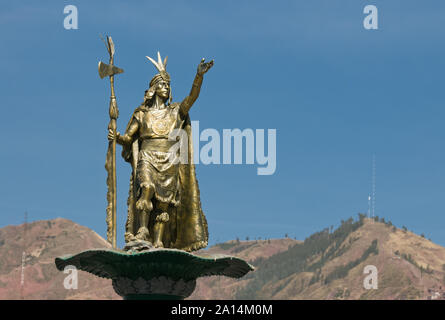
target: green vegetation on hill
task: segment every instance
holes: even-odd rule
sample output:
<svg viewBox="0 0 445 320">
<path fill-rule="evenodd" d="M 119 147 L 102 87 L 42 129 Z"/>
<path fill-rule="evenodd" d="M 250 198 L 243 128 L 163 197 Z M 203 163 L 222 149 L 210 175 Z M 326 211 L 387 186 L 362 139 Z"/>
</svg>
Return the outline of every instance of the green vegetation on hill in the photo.
<svg viewBox="0 0 445 320">
<path fill-rule="evenodd" d="M 370 254 L 375 253 L 373 254 L 378 254 L 377 241 L 377 239 L 374 239 L 368 249 L 363 253 L 361 257 L 344 265 L 339 266 L 335 268 L 332 272 L 328 274 L 324 280 L 324 283 L 327 284 L 336 279 L 338 279 L 346 277 L 349 271 L 350 270 L 361 263 L 362 262 L 366 260 Z"/>
<path fill-rule="evenodd" d="M 429 267 L 431 266 L 427 265 L 427 268 L 425 268 L 417 263 L 412 257 L 412 255 L 410 254 L 400 253 L 398 250 L 394 253 L 399 256 L 405 260 L 409 262 L 416 267 L 423 273 L 432 274 L 434 271 Z"/>
<path fill-rule="evenodd" d="M 268 282 L 276 282 L 286 278 L 294 273 L 305 272 L 315 272 L 315 277 L 311 282 L 313 283 L 321 279 L 321 269 L 327 261 L 331 260 L 347 251 L 349 247 L 342 245 L 346 238 L 353 232 L 363 225 L 365 217 L 363 214 L 359 214 L 359 218 L 356 222 L 352 217 L 345 221 L 342 220 L 341 225 L 334 231 L 326 228 L 309 236 L 303 243 L 299 243 L 292 246 L 286 251 L 277 254 L 267 259 L 258 261 L 257 270 L 243 278 L 250 280 L 246 286 L 238 291 L 236 295 L 236 299 L 261 299 L 260 292 L 261 288 Z M 328 275 L 327 282 L 346 276 L 349 270 L 364 260 L 372 253 L 377 253 L 377 242 L 375 239 L 368 249 L 363 253 L 362 257 L 344 266 L 338 268 Z M 283 288 L 276 288 L 277 292 Z"/>
</svg>

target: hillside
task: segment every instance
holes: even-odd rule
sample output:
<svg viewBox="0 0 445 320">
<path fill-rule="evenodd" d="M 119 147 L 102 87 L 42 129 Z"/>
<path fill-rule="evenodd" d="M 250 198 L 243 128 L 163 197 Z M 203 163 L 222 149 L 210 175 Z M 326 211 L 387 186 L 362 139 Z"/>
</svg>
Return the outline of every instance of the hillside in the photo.
<svg viewBox="0 0 445 320">
<path fill-rule="evenodd" d="M 53 220 L 38 221 L 27 224 L 25 233 L 25 225 L 13 226 L 8 226 L 0 229 L 0 299 L 21 299 L 21 278 L 22 252 L 25 251 L 24 288 L 23 295 L 25 299 L 121 299 L 114 292 L 109 280 L 99 278 L 82 271 L 78 272 L 78 290 L 68 290 L 64 288 L 63 281 L 67 275 L 57 270 L 54 263 L 54 258 L 68 253 L 75 253 L 88 248 L 110 248 L 109 244 L 101 237 L 92 230 L 65 219 L 58 218 Z"/>
<path fill-rule="evenodd" d="M 192 298 L 223 299 L 391 299 L 432 299 L 445 298 L 445 248 L 411 232 L 398 229 L 390 224 L 376 221 L 361 216 L 357 222 L 352 219 L 343 222 L 337 230 L 325 229 L 310 236 L 304 242 L 296 243 L 268 258 L 251 261 L 258 269 L 237 282 L 219 279 L 204 279 Z M 365 289 L 363 283 L 366 276 L 363 269 L 368 265 L 376 266 L 378 273 L 378 289 Z M 233 247 L 227 253 L 240 250 L 246 244 L 242 243 Z M 218 286 L 219 290 L 209 290 Z"/>
<path fill-rule="evenodd" d="M 279 239 L 244 241 L 228 241 L 195 253 L 201 255 L 226 254 L 243 258 L 256 267 L 255 271 L 238 280 L 216 276 L 198 279 L 195 293 L 188 299 L 412 299 L 445 298 L 445 248 L 409 231 L 396 228 L 390 224 L 372 220 L 360 215 L 358 220 L 348 219 L 335 230 L 325 229 L 312 235 L 303 241 L 288 239 Z M 8 226 L 0 229 L 0 299 L 20 299 L 21 260 L 24 247 L 26 252 L 24 299 L 121 299 L 113 291 L 110 280 L 98 278 L 79 270 L 79 289 L 67 291 L 62 284 L 66 275 L 56 269 L 54 263 L 54 257 L 94 248 L 110 248 L 109 244 L 92 230 L 65 219 L 32 222 L 25 226 Z M 378 289 L 364 289 L 363 282 L 366 276 L 363 272 L 366 265 L 374 265 L 378 271 Z"/>
<path fill-rule="evenodd" d="M 281 252 L 287 251 L 291 246 L 302 242 L 288 238 L 286 239 L 256 240 L 248 241 L 231 241 L 213 246 L 208 249 L 198 251 L 197 254 L 205 256 L 211 254 L 224 254 L 238 257 L 243 259 L 254 265 L 258 265 L 258 262 L 268 258 Z M 234 279 L 216 276 L 202 278 L 198 279 L 196 288 L 194 292 L 188 299 L 234 299 L 236 292 L 247 284 L 246 277 L 239 279 Z"/>
</svg>

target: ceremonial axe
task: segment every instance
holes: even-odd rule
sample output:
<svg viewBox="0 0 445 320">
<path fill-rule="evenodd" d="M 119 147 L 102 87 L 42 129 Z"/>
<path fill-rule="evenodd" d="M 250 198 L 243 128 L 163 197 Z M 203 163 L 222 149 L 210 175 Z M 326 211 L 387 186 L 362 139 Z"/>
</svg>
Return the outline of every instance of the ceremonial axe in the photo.
<svg viewBox="0 0 445 320">
<path fill-rule="evenodd" d="M 104 63 L 101 61 L 99 61 L 98 68 L 100 78 L 103 78 L 107 76 L 112 76 L 116 74 L 119 74 L 124 72 L 124 70 L 117 67 L 116 66 Z"/>
<path fill-rule="evenodd" d="M 117 200 L 116 167 L 116 139 L 113 139 L 109 144 L 107 152 L 105 167 L 108 173 L 107 182 L 107 203 L 108 201 L 107 210 L 107 240 L 111 243 L 113 248 L 116 249 L 117 245 L 116 240 L 116 228 L 117 224 L 116 213 Z M 125 72 L 123 70 L 113 65 L 115 49 L 114 44 L 111 37 L 107 36 L 106 43 L 104 39 L 103 39 L 110 57 L 109 64 L 104 63 L 100 61 L 98 65 L 98 70 L 100 78 L 109 77 L 110 81 L 111 93 L 109 107 L 109 114 L 110 120 L 107 128 L 112 130 L 116 135 L 116 121 L 119 115 L 114 88 L 114 75 Z"/>
</svg>

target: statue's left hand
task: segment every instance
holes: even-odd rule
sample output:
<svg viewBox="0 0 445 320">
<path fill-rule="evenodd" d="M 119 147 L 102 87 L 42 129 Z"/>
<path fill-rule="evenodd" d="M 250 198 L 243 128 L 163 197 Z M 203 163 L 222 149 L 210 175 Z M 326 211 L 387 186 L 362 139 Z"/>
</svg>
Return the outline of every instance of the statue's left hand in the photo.
<svg viewBox="0 0 445 320">
<path fill-rule="evenodd" d="M 210 62 L 205 62 L 205 60 L 203 57 L 199 65 L 198 66 L 197 72 L 199 75 L 203 75 L 204 74 L 213 66 L 214 62 L 213 58 Z"/>
</svg>

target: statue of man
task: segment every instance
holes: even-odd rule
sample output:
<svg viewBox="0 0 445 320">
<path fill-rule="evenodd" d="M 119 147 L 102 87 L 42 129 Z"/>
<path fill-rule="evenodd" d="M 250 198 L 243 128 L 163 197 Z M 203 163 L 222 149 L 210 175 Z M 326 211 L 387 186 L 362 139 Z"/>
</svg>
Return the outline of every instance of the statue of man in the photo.
<svg viewBox="0 0 445 320">
<path fill-rule="evenodd" d="M 159 72 L 150 81 L 149 88 L 145 93 L 144 101 L 134 112 L 123 135 L 110 129 L 108 135 L 109 140 L 116 139 L 117 143 L 123 146 L 122 157 L 132 165 L 133 172 L 131 176 L 128 202 L 128 212 L 125 237 L 126 242 L 146 241 L 152 243 L 156 247 L 175 248 L 188 251 L 198 250 L 207 246 L 208 240 L 208 232 L 206 219 L 201 208 L 200 195 L 193 162 L 193 148 L 191 134 L 191 125 L 188 113 L 194 102 L 198 98 L 204 75 L 213 65 L 213 60 L 207 63 L 203 58 L 198 66 L 196 75 L 189 95 L 180 103 L 171 103 L 172 98 L 170 84 L 170 76 L 166 71 L 167 57 L 162 61 L 158 51 L 158 61 L 148 58 L 155 66 Z M 180 151 L 172 146 L 178 142 L 170 138 L 173 131 L 180 129 L 187 133 L 187 161 L 178 161 Z"/>
</svg>

